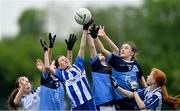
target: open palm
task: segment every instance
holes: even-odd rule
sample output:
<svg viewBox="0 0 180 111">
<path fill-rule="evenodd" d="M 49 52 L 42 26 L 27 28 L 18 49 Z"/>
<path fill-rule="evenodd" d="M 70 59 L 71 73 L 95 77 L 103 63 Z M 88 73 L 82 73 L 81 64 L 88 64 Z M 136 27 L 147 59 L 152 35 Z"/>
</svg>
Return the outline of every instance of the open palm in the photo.
<svg viewBox="0 0 180 111">
<path fill-rule="evenodd" d="M 44 65 L 43 61 L 41 59 L 37 59 L 36 62 L 36 66 L 39 71 L 43 71 Z"/>
<path fill-rule="evenodd" d="M 98 35 L 97 33 L 98 37 L 102 37 L 105 36 L 104 28 L 105 27 L 100 25 L 99 28 Z"/>
</svg>

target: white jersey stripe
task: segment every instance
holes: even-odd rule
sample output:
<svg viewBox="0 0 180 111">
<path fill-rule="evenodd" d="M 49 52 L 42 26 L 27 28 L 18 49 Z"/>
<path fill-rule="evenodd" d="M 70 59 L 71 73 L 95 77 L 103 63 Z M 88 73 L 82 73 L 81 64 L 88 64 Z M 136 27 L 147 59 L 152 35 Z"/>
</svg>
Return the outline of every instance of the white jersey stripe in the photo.
<svg viewBox="0 0 180 111">
<path fill-rule="evenodd" d="M 82 82 L 83 90 L 85 93 L 86 91 L 86 96 L 87 100 L 89 100 L 93 97 L 92 96 L 89 91 L 84 82 Z M 85 79 L 85 78 L 84 77 L 84 79 Z"/>
<path fill-rule="evenodd" d="M 78 98 L 80 102 L 80 104 L 83 104 L 84 102 L 82 96 L 82 95 L 76 82 L 74 85 L 73 83 L 73 88 L 75 88 L 75 91 Z"/>
</svg>

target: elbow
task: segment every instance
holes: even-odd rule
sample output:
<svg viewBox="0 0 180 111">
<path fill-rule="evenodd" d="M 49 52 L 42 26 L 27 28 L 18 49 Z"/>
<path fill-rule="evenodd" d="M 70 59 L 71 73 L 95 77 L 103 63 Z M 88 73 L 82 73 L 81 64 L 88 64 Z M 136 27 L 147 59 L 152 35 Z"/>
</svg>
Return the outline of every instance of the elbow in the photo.
<svg viewBox="0 0 180 111">
<path fill-rule="evenodd" d="M 20 102 L 18 102 L 14 100 L 14 105 L 16 106 L 20 106 Z"/>
<path fill-rule="evenodd" d="M 83 50 L 85 49 L 85 46 L 81 46 L 80 49 Z"/>
<path fill-rule="evenodd" d="M 45 65 L 44 70 L 45 71 L 51 70 L 50 69 L 51 66 L 49 65 Z"/>
<path fill-rule="evenodd" d="M 125 95 L 128 96 L 126 97 L 130 99 L 133 98 L 133 94 L 130 93 L 130 94 Z"/>
<path fill-rule="evenodd" d="M 104 48 L 100 47 L 99 50 L 101 53 L 105 53 L 106 51 Z"/>
<path fill-rule="evenodd" d="M 145 110 L 146 108 L 146 106 L 139 106 L 140 111 L 141 110 Z"/>
</svg>

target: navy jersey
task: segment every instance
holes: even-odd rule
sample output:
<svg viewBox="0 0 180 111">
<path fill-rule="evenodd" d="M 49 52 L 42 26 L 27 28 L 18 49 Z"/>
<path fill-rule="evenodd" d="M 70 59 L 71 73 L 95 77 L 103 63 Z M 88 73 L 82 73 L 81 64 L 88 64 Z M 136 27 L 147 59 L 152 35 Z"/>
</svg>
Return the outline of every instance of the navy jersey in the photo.
<svg viewBox="0 0 180 111">
<path fill-rule="evenodd" d="M 63 110 L 64 108 L 64 89 L 63 85 L 58 78 L 54 77 L 53 78 L 49 72 L 43 72 L 41 75 L 41 89 L 40 96 L 41 100 L 40 101 L 40 105 L 39 109 L 42 110 Z"/>
<path fill-rule="evenodd" d="M 89 84 L 87 80 L 86 75 L 84 68 L 83 61 L 84 63 L 84 59 L 78 56 L 75 62 L 69 70 L 62 70 L 58 68 L 57 67 L 55 75 L 59 78 L 63 79 L 65 84 L 66 89 L 71 105 L 72 108 L 78 107 L 90 100 L 92 99 L 92 93 Z"/>
<path fill-rule="evenodd" d="M 117 81 L 117 82 L 120 86 L 121 87 L 127 90 L 131 90 L 130 83 L 129 81 L 135 81 L 137 82 L 138 77 L 139 79 L 141 78 L 143 74 L 140 66 L 137 62 L 136 60 L 132 61 L 126 61 L 122 59 L 122 58 L 111 53 L 106 59 L 109 64 L 112 68 L 112 75 Z M 125 96 L 117 90 L 115 89 L 114 90 L 115 94 L 115 98 L 116 100 L 120 99 L 123 99 Z"/>
<path fill-rule="evenodd" d="M 146 105 L 146 109 L 151 110 L 159 110 L 160 111 L 162 108 L 162 92 L 160 87 L 155 89 L 155 90 L 151 92 L 149 91 L 150 87 L 146 87 L 148 88 L 144 88 L 143 90 L 139 91 L 138 92 L 139 95 L 145 104 Z"/>
<path fill-rule="evenodd" d="M 111 81 L 109 78 L 109 74 L 111 73 L 110 67 L 109 69 L 107 66 L 102 65 L 97 55 L 95 58 L 91 58 L 90 63 L 91 61 L 92 72 L 93 86 L 93 90 L 96 106 L 104 104 L 113 100 L 113 90 L 112 86 Z"/>
</svg>

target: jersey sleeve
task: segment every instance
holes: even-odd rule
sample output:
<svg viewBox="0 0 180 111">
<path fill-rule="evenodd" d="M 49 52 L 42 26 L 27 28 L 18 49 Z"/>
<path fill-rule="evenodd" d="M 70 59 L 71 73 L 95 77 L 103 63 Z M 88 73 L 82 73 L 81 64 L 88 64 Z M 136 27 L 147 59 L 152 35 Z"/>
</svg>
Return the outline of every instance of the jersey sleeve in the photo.
<svg viewBox="0 0 180 111">
<path fill-rule="evenodd" d="M 123 62 L 121 58 L 120 57 L 115 55 L 111 53 L 110 54 L 106 59 L 106 62 L 109 63 L 110 66 L 118 70 L 120 64 L 124 64 L 121 62 Z"/>
<path fill-rule="evenodd" d="M 111 58 L 112 60 L 112 53 L 110 53 L 108 57 L 105 58 L 107 63 L 111 60 L 112 62 Z"/>
<path fill-rule="evenodd" d="M 63 78 L 62 75 L 62 70 L 57 68 L 55 70 L 55 77 L 59 78 L 61 80 Z"/>
<path fill-rule="evenodd" d="M 23 98 L 21 101 L 24 108 L 27 109 L 32 109 L 33 105 L 33 101 L 32 98 L 26 98 L 28 99 Z"/>
<path fill-rule="evenodd" d="M 146 109 L 152 109 L 158 106 L 159 105 L 159 101 L 160 101 L 157 95 L 153 95 L 149 98 L 144 100 L 145 106 L 146 104 Z"/>
<path fill-rule="evenodd" d="M 36 92 L 36 94 L 40 96 L 40 92 L 41 88 L 39 87 L 37 87 Z"/>
<path fill-rule="evenodd" d="M 84 59 L 78 56 L 76 59 L 74 64 L 79 67 L 83 72 L 84 68 Z"/>
<path fill-rule="evenodd" d="M 147 88 L 143 88 L 143 89 L 138 90 L 138 94 L 141 99 L 144 100 L 145 96 L 144 93 L 146 89 Z"/>
<path fill-rule="evenodd" d="M 95 58 L 91 58 L 90 61 L 93 73 L 94 72 L 98 72 L 102 67 L 101 63 L 97 55 Z"/>
<path fill-rule="evenodd" d="M 23 109 L 27 110 L 38 109 L 38 105 L 40 100 L 40 95 L 39 91 L 40 93 L 40 88 L 35 91 L 37 92 L 34 92 L 33 96 L 31 95 L 27 97 L 22 98 L 21 101 Z"/>
</svg>

